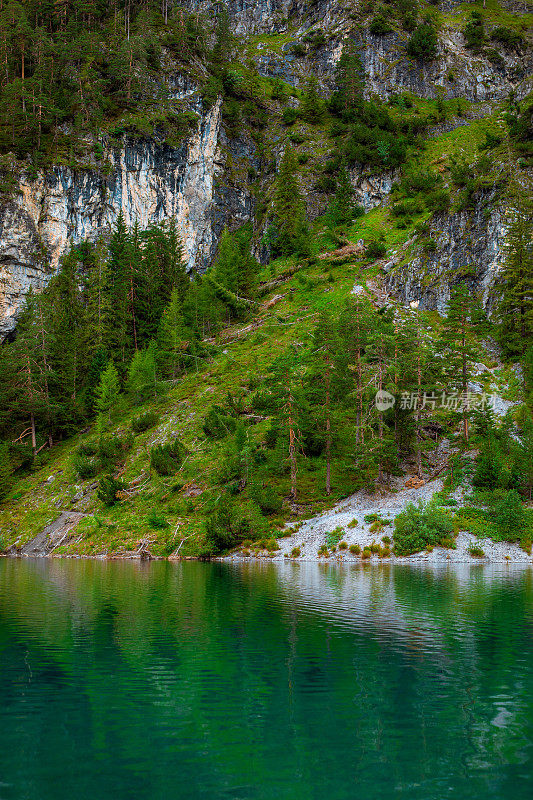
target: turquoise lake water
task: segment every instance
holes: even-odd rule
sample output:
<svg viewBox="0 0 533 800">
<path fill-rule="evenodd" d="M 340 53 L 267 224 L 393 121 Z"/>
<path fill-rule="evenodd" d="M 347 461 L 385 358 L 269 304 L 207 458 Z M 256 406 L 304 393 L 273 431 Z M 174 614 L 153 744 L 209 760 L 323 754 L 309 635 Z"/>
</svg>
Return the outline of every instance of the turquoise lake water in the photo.
<svg viewBox="0 0 533 800">
<path fill-rule="evenodd" d="M 366 800 L 397 798 L 428 800 L 447 798 L 532 800 L 533 794 L 533 572 L 526 569 L 475 567 L 433 570 L 423 568 L 303 564 L 185 564 L 0 559 L 0 800 L 123 800 L 184 798 Z"/>
</svg>

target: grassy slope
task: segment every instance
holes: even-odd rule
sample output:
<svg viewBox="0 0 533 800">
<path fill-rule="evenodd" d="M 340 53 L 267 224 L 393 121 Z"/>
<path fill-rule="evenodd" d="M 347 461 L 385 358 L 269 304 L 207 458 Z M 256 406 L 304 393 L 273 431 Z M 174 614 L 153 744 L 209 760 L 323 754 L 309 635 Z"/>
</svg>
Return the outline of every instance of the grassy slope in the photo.
<svg viewBox="0 0 533 800">
<path fill-rule="evenodd" d="M 305 279 L 298 273 L 275 290 L 284 296 L 273 308 L 259 312 L 254 321 L 259 327 L 240 339 L 229 341 L 245 324 L 226 329 L 219 336 L 216 356 L 196 373 L 187 375 L 163 397 L 142 408 L 156 410 L 162 420 L 158 427 L 138 436 L 126 462 L 122 479 L 129 483 L 139 478 L 148 479 L 150 445 L 178 436 L 192 452 L 180 474 L 169 480 L 152 474 L 145 489 L 136 496 L 109 509 L 102 507 L 90 487 L 95 481 L 79 482 L 71 465 L 72 454 L 80 443 L 91 438 L 91 433 L 73 439 L 54 450 L 48 463 L 39 470 L 19 481 L 13 488 L 9 500 L 0 510 L 0 529 L 7 542 L 25 543 L 64 510 L 82 509 L 88 515 L 79 526 L 80 540 L 74 548 L 76 552 L 89 554 L 107 551 L 136 549 L 140 540 L 149 535 L 154 553 L 169 552 L 178 524 L 188 537 L 195 532 L 201 534 L 205 502 L 215 490 L 208 486 L 216 481 L 216 473 L 223 445 L 206 439 L 201 428 L 206 409 L 213 403 L 223 401 L 227 393 L 247 392 L 251 377 L 263 374 L 273 359 L 293 342 L 307 342 L 319 310 L 340 308 L 356 282 L 361 282 L 376 271 L 371 263 L 362 261 L 330 267 L 320 260 L 305 272 Z M 326 506 L 322 474 L 303 464 L 299 474 L 302 503 L 309 503 L 309 514 Z M 364 217 L 350 231 L 351 239 L 367 238 L 384 227 L 385 213 L 376 209 Z M 336 472 L 330 504 L 350 490 L 349 476 Z M 155 506 L 171 526 L 159 531 L 151 529 L 147 517 Z M 399 232 L 391 226 L 387 229 L 387 244 L 394 249 L 412 233 L 409 229 Z M 126 410 L 116 422 L 115 433 L 128 431 L 132 418 L 139 414 L 139 408 Z M 280 260 L 267 267 L 261 277 L 266 280 L 285 271 L 290 264 Z M 315 241 L 317 252 L 329 245 L 323 234 L 317 231 Z M 254 436 L 262 436 L 267 422 L 252 427 Z M 187 497 L 188 488 L 203 491 L 196 497 Z M 193 537 L 183 551 L 195 552 Z M 287 478 L 279 477 L 279 488 L 284 491 Z M 82 492 L 88 492 L 82 499 L 77 499 Z"/>
<path fill-rule="evenodd" d="M 129 431 L 132 418 L 148 409 L 157 411 L 161 420 L 159 426 L 137 437 L 125 464 L 122 478 L 130 485 L 136 481 L 143 484 L 143 490 L 112 508 L 106 508 L 97 500 L 93 481 L 79 482 L 71 464 L 73 452 L 80 442 L 91 438 L 91 433 L 77 437 L 55 448 L 45 466 L 17 482 L 8 500 L 0 510 L 0 532 L 6 544 L 27 542 L 65 510 L 80 510 L 86 514 L 69 546 L 59 549 L 83 554 L 110 553 L 137 549 L 142 539 L 149 538 L 153 554 L 170 554 L 184 536 L 188 537 L 181 550 L 181 554 L 195 554 L 201 543 L 205 508 L 210 499 L 217 496 L 217 472 L 224 445 L 206 439 L 202 432 L 202 422 L 207 409 L 213 403 L 223 401 L 228 392 L 247 394 L 251 378 L 263 375 L 274 358 L 293 342 L 307 342 L 320 309 L 340 309 L 356 282 L 368 287 L 368 280 L 379 274 L 379 265 L 361 260 L 331 266 L 317 259 L 310 267 L 287 280 L 273 292 L 284 296 L 272 308 L 259 311 L 255 319 L 256 329 L 232 341 L 243 324 L 226 330 L 218 336 L 215 356 L 196 373 L 185 376 L 161 398 L 140 409 L 127 409 L 116 419 L 114 433 Z M 353 477 L 337 463 L 333 475 L 333 494 L 328 500 L 324 493 L 323 465 L 302 459 L 299 475 L 300 496 L 307 514 L 316 513 L 350 492 Z M 422 155 L 425 163 L 434 163 L 454 150 L 472 157 L 492 120 L 480 120 L 429 141 Z M 350 240 L 369 239 L 384 231 L 389 255 L 401 248 L 413 235 L 413 224 L 399 230 L 385 209 L 375 209 L 354 223 L 348 232 Z M 149 449 L 154 443 L 165 442 L 177 435 L 192 452 L 178 475 L 170 479 L 163 479 L 149 472 Z M 260 277 L 265 282 L 286 271 L 289 264 L 280 260 L 267 266 Z M 332 248 L 333 244 L 317 222 L 314 245 L 316 253 Z M 154 508 L 169 526 L 155 530 L 148 516 Z M 264 422 L 251 427 L 254 436 L 261 438 L 268 423 Z M 276 478 L 280 492 L 288 495 L 288 477 Z M 273 521 L 274 525 L 287 519 L 288 511 L 284 517 Z M 412 251 L 411 244 L 404 257 Z"/>
</svg>

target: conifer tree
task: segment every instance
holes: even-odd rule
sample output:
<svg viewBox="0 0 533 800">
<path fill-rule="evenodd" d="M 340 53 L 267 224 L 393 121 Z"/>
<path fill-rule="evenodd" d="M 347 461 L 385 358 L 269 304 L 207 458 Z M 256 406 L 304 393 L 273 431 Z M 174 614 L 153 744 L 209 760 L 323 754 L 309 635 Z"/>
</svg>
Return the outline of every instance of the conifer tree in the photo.
<svg viewBox="0 0 533 800">
<path fill-rule="evenodd" d="M 465 282 L 452 286 L 448 308 L 448 312 L 443 324 L 440 342 L 445 357 L 444 368 L 444 374 L 446 381 L 445 390 L 450 388 L 460 393 L 460 403 L 462 411 L 463 425 L 463 435 L 466 442 L 469 437 L 469 427 L 468 422 L 469 412 L 467 399 L 468 385 L 471 373 L 471 369 L 476 356 L 476 349 L 471 341 L 470 328 L 474 306 L 472 302 L 471 293 Z"/>
<path fill-rule="evenodd" d="M 354 193 L 348 171 L 344 165 L 343 165 L 338 174 L 336 191 L 329 208 L 328 215 L 330 225 L 334 227 L 351 223 L 356 215 L 360 215 L 362 211 L 354 202 Z"/>
<path fill-rule="evenodd" d="M 130 399 L 135 403 L 140 403 L 146 400 L 150 395 L 154 397 L 157 393 L 156 360 L 156 349 L 155 344 L 153 341 L 146 349 L 136 351 L 133 356 L 128 372 L 126 383 L 126 391 Z"/>
<path fill-rule="evenodd" d="M 183 301 L 179 288 L 174 288 L 170 302 L 163 314 L 160 325 L 158 337 L 158 345 L 159 359 L 165 374 L 174 379 L 186 369 L 194 358 L 190 351 L 194 334 L 185 324 L 183 316 Z"/>
<path fill-rule="evenodd" d="M 326 474 L 325 490 L 327 495 L 331 495 L 331 460 L 335 437 L 335 421 L 334 404 L 336 399 L 343 394 L 344 387 L 342 377 L 338 374 L 340 342 L 338 332 L 338 327 L 329 315 L 322 313 L 319 318 L 313 339 L 313 348 L 311 356 L 311 368 L 308 380 L 313 398 L 321 410 L 320 421 L 324 431 L 325 439 Z"/>
<path fill-rule="evenodd" d="M 107 366 L 103 373 L 99 384 L 95 393 L 95 405 L 98 416 L 97 421 L 97 428 L 100 435 L 105 429 L 110 423 L 118 401 L 120 392 L 120 383 L 118 373 L 113 361 L 109 361 Z"/>
<path fill-rule="evenodd" d="M 297 481 L 298 469 L 298 456 L 301 448 L 298 425 L 299 397 L 301 386 L 301 355 L 292 347 L 291 349 L 277 358 L 273 364 L 270 382 L 279 412 L 279 424 L 282 435 L 280 439 L 287 454 L 290 474 L 290 496 L 293 501 L 297 501 L 298 493 Z"/>
<path fill-rule="evenodd" d="M 0 441 L 0 504 L 8 494 L 11 482 L 11 468 L 9 454 L 9 447 L 7 443 L 8 442 Z"/>
<path fill-rule="evenodd" d="M 305 220 L 305 206 L 300 189 L 298 171 L 294 152 L 292 148 L 287 145 L 281 160 L 275 187 L 273 210 L 276 228 L 276 235 L 274 243 L 275 252 L 282 255 L 290 255 L 295 253 L 306 254 L 309 250 Z"/>
<path fill-rule="evenodd" d="M 360 58 L 354 43 L 349 41 L 345 44 L 337 66 L 335 78 L 336 90 L 333 94 L 330 101 L 330 108 L 334 113 L 347 115 L 359 106 L 363 98 L 364 72 Z"/>
<path fill-rule="evenodd" d="M 506 351 L 511 355 L 522 354 L 533 336 L 533 211 L 530 203 L 528 208 L 525 203 L 514 211 L 505 246 L 505 259 L 501 277 L 503 292 L 499 308 L 502 324 L 500 332 L 500 340 Z"/>
<path fill-rule="evenodd" d="M 84 314 L 79 291 L 78 264 L 78 252 L 73 248 L 62 260 L 60 271 L 51 282 L 46 296 L 49 307 L 50 364 L 51 368 L 51 378 L 54 400 L 61 412 L 64 425 L 69 423 L 76 414 L 74 407 L 84 380 L 85 358 L 85 345 Z"/>
<path fill-rule="evenodd" d="M 311 124 L 315 124 L 319 123 L 323 116 L 324 112 L 324 104 L 318 92 L 318 81 L 315 76 L 311 76 L 307 81 L 305 91 L 300 104 L 300 115 L 305 121 Z"/>
<path fill-rule="evenodd" d="M 110 239 L 109 248 L 109 259 L 105 275 L 106 282 L 103 293 L 104 303 L 102 311 L 104 335 L 104 346 L 120 362 L 125 362 L 127 357 L 128 301 L 129 248 L 128 233 L 122 213 L 120 213 Z"/>
<path fill-rule="evenodd" d="M 93 248 L 85 279 L 84 291 L 85 295 L 85 312 L 86 320 L 85 324 L 86 340 L 86 345 L 88 352 L 93 353 L 103 350 L 107 345 L 106 315 L 107 307 L 106 289 L 111 284 L 107 273 L 109 268 L 107 248 L 104 239 L 100 237 Z"/>
</svg>

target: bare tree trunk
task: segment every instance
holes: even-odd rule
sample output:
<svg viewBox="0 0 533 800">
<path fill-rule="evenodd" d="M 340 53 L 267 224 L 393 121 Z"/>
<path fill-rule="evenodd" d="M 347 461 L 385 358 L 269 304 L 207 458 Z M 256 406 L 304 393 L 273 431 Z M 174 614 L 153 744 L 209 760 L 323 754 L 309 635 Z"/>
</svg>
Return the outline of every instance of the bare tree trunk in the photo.
<svg viewBox="0 0 533 800">
<path fill-rule="evenodd" d="M 329 357 L 328 355 L 325 375 L 326 393 L 326 494 L 331 495 L 331 430 L 330 407 L 330 366 Z"/>
<path fill-rule="evenodd" d="M 31 421 L 31 437 L 33 456 L 34 460 L 36 457 L 37 448 L 36 443 L 36 437 L 35 418 L 32 410 L 30 417 Z"/>
<path fill-rule="evenodd" d="M 468 414 L 467 403 L 468 378 L 467 373 L 467 362 L 465 348 L 466 350 L 466 333 L 465 329 L 466 325 L 466 320 L 463 315 L 462 322 L 462 379 L 463 401 L 463 430 L 465 441 L 468 441 L 469 437 L 469 430 L 467 412 Z"/>
<path fill-rule="evenodd" d="M 383 432 L 383 412 L 379 411 L 379 432 L 380 448 L 378 466 L 378 481 L 382 482 L 383 478 L 382 463 L 382 454 Z M 379 392 L 382 392 L 383 382 L 383 355 L 382 342 L 381 344 L 379 362 Z"/>
<path fill-rule="evenodd" d="M 291 497 L 295 502 L 297 499 L 297 470 L 296 447 L 296 436 L 294 424 L 293 409 L 294 400 L 292 394 L 289 381 L 289 377 L 287 374 L 287 385 L 289 388 L 289 393 L 287 406 L 288 414 L 289 436 L 289 455 L 290 463 L 291 485 Z"/>
<path fill-rule="evenodd" d="M 420 340 L 419 317 L 417 311 L 417 378 L 418 384 L 417 407 L 417 412 L 416 417 L 417 421 L 416 428 L 416 442 L 417 464 L 417 475 L 420 479 L 422 476 L 422 457 L 420 431 L 421 416 L 422 394 L 421 366 L 420 359 Z"/>
</svg>

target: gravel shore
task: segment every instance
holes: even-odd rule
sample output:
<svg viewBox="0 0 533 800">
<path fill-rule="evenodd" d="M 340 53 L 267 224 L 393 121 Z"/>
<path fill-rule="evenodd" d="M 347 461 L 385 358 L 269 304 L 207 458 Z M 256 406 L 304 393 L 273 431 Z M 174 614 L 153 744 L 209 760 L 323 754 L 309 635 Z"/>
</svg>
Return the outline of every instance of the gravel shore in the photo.
<svg viewBox="0 0 533 800">
<path fill-rule="evenodd" d="M 395 518 L 410 502 L 417 503 L 420 499 L 426 502 L 442 489 L 443 481 L 436 479 L 417 488 L 405 488 L 406 478 L 395 480 L 390 492 L 379 496 L 361 491 L 344 500 L 329 511 L 300 523 L 289 523 L 286 529 L 296 528 L 291 536 L 278 539 L 279 550 L 269 554 L 258 555 L 272 560 L 279 560 L 289 558 L 294 548 L 300 548 L 299 561 L 332 561 L 361 563 L 361 557 L 346 550 L 337 550 L 328 556 L 319 556 L 318 550 L 326 541 L 327 534 L 339 527 L 343 529 L 342 539 L 348 546 L 355 544 L 362 548 L 373 543 L 380 544 L 383 536 L 393 537 L 393 526 L 386 526 L 379 532 L 370 532 L 371 523 L 364 522 L 365 516 L 376 514 L 393 524 Z M 425 551 L 406 557 L 391 556 L 386 558 L 374 556 L 365 563 L 406 563 L 421 562 L 440 564 L 447 562 L 464 563 L 519 562 L 523 564 L 533 564 L 533 558 L 517 545 L 505 542 L 495 542 L 490 539 L 480 539 L 470 533 L 462 532 L 455 538 L 456 549 L 436 547 L 430 552 Z M 475 557 L 470 554 L 470 547 L 474 545 L 482 550 L 485 556 Z M 229 560 L 242 559 L 242 553 L 227 557 Z M 461 489 L 455 495 L 456 499 L 461 500 Z M 349 526 L 356 519 L 357 525 Z"/>
</svg>

